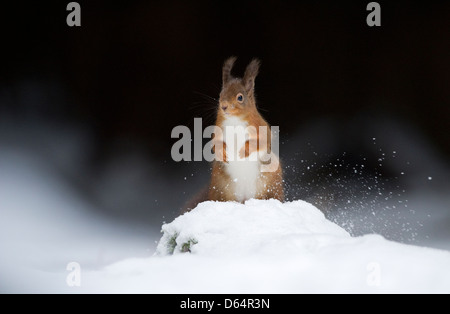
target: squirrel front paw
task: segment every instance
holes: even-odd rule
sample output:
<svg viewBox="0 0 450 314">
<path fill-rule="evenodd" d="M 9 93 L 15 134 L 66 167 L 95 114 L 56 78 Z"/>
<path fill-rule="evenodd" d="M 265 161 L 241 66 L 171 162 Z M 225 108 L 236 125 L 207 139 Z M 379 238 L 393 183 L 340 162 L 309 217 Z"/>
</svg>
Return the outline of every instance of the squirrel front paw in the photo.
<svg viewBox="0 0 450 314">
<path fill-rule="evenodd" d="M 215 155 L 215 160 L 218 161 L 226 163 L 228 163 L 228 160 L 226 152 L 226 145 L 224 142 L 220 141 L 221 142 L 215 142 L 212 148 L 212 151 Z"/>
<path fill-rule="evenodd" d="M 239 152 L 239 157 L 240 159 L 247 158 L 249 155 L 247 150 L 244 148 L 246 148 L 245 146 L 241 148 Z"/>
<path fill-rule="evenodd" d="M 258 144 L 257 141 L 252 141 L 254 140 L 249 141 L 248 139 L 242 147 L 239 152 L 239 156 L 241 159 L 246 158 L 248 158 L 250 154 L 256 151 L 257 151 Z"/>
<path fill-rule="evenodd" d="M 228 160 L 227 155 L 225 150 L 221 149 L 220 149 L 215 153 L 216 155 L 216 160 L 219 161 L 226 163 L 228 163 Z"/>
</svg>

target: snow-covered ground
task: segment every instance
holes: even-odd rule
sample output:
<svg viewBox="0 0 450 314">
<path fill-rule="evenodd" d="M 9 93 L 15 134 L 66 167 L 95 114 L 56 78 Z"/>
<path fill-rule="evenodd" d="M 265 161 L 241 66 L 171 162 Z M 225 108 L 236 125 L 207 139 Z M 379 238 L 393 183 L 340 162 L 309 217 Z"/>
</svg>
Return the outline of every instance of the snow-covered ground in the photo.
<svg viewBox="0 0 450 314">
<path fill-rule="evenodd" d="M 203 203 L 197 209 L 170 222 L 175 211 L 173 196 L 164 194 L 169 187 L 179 192 L 183 189 L 182 185 L 175 186 L 155 170 L 156 166 L 150 167 L 148 181 L 142 181 L 140 159 L 121 159 L 97 182 L 93 176 L 91 185 L 99 184 L 98 190 L 111 202 L 127 203 L 127 199 L 136 199 L 130 206 L 148 206 L 156 212 L 153 223 L 113 219 L 106 215 L 66 178 L 86 177 L 84 154 L 90 150 L 80 133 L 49 128 L 1 128 L 0 137 L 0 292 L 55 292 L 66 293 L 99 292 L 211 293 L 308 292 L 450 292 L 450 252 L 390 242 L 378 235 L 352 237 L 343 229 L 325 218 L 320 211 L 306 202 L 298 201 L 282 204 L 275 201 L 250 201 L 245 204 L 225 203 Z M 430 233 L 429 246 L 448 248 L 450 243 L 447 229 L 449 196 L 436 171 L 431 182 L 437 186 L 425 191 L 422 185 L 408 192 L 409 207 L 418 213 L 407 218 L 408 211 L 401 219 L 420 220 L 424 225 L 417 233 L 422 245 L 427 244 L 425 235 Z M 81 286 L 70 287 L 67 283 L 74 271 L 66 266 L 74 261 L 80 265 Z M 143 194 L 152 193 L 145 202 L 139 202 L 139 186 L 144 187 Z M 367 218 L 354 215 L 350 212 L 347 216 L 357 223 Z M 169 222 L 163 228 L 165 233 L 161 236 L 160 227 L 165 214 Z M 180 181 L 195 188 L 194 178 Z M 446 177 L 447 169 L 441 168 L 442 177 Z M 382 215 L 379 223 L 388 223 Z M 155 195 L 159 202 L 149 202 Z M 400 225 L 395 232 L 403 232 Z M 173 249 L 174 255 L 166 254 Z"/>
<path fill-rule="evenodd" d="M 297 201 L 283 204 L 277 201 L 250 200 L 245 204 L 204 202 L 191 212 L 179 217 L 171 223 L 163 226 L 164 234 L 157 248 L 157 255 L 151 258 L 127 260 L 109 266 L 99 272 L 88 274 L 85 280 L 88 289 L 103 290 L 102 282 L 108 281 L 107 291 L 116 292 L 216 293 L 408 293 L 450 293 L 450 252 L 411 246 L 388 241 L 380 236 L 374 235 L 352 238 L 346 231 L 327 220 L 321 212 L 313 206 L 303 201 Z"/>
<path fill-rule="evenodd" d="M 66 284 L 67 264 L 71 262 L 78 262 L 83 270 L 98 269 L 110 263 L 131 256 L 150 256 L 155 251 L 150 239 L 158 235 L 138 224 L 128 225 L 108 220 L 102 215 L 97 214 L 90 204 L 80 198 L 52 169 L 41 163 L 35 157 L 14 151 L 3 149 L 0 155 L 0 292 L 72 292 Z"/>
<path fill-rule="evenodd" d="M 142 240 L 151 237 L 139 235 L 135 229 L 105 221 L 86 210 L 86 205 L 73 198 L 71 193 L 42 174 L 27 168 L 27 158 L 11 155 L 8 163 L 4 153 L 0 159 L 0 165 L 10 165 L 0 169 L 7 178 L 16 178 L 7 182 L 0 180 L 2 207 L 2 218 L 0 224 L 0 248 L 2 255 L 0 273 L 1 292 L 64 292 L 71 293 L 94 292 L 199 293 L 298 293 L 331 292 L 382 293 L 450 292 L 450 252 L 405 245 L 388 241 L 376 234 L 353 238 L 342 228 L 327 220 L 317 208 L 303 201 L 283 203 L 273 200 L 266 201 L 250 200 L 245 204 L 204 202 L 192 211 L 163 226 L 164 233 L 153 256 L 153 246 Z M 69 287 L 66 279 L 73 280 L 72 271 L 65 268 L 70 261 L 80 264 L 80 287 Z"/>
</svg>

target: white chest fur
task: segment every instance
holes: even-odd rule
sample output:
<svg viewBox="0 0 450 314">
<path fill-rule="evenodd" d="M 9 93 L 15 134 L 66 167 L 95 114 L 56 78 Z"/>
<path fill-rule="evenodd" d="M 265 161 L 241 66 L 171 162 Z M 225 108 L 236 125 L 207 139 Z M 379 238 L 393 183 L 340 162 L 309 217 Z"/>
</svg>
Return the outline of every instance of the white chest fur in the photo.
<svg viewBox="0 0 450 314">
<path fill-rule="evenodd" d="M 245 129 L 248 125 L 246 121 L 236 117 L 228 117 L 223 123 L 223 138 L 227 146 L 227 151 L 228 162 L 226 165 L 226 170 L 233 182 L 235 195 L 237 200 L 242 201 L 255 197 L 257 190 L 257 181 L 260 174 L 260 166 L 259 161 L 252 161 L 239 158 L 239 152 L 245 144 L 248 138 L 248 135 Z"/>
</svg>

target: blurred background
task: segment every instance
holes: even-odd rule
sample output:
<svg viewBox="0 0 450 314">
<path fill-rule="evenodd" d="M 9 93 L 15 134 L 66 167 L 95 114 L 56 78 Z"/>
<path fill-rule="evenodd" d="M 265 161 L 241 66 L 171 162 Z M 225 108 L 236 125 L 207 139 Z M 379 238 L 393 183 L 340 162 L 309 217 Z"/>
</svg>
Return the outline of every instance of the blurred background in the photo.
<svg viewBox="0 0 450 314">
<path fill-rule="evenodd" d="M 239 56 L 233 73 L 239 77 L 252 57 L 261 58 L 262 66 L 255 86 L 261 113 L 271 124 L 280 126 L 280 153 L 284 168 L 288 200 L 305 199 L 315 204 L 331 219 L 355 235 L 378 233 L 392 240 L 450 250 L 449 120 L 450 116 L 450 4 L 446 2 L 381 2 L 381 27 L 367 27 L 367 3 L 311 1 L 296 4 L 279 1 L 176 2 L 124 1 L 120 4 L 104 1 L 81 1 L 81 27 L 67 27 L 67 1 L 41 1 L 2 5 L 1 19 L 2 64 L 0 68 L 0 171 L 1 249 L 8 250 L 2 262 L 5 269 L 18 267 L 17 261 L 40 270 L 64 269 L 66 262 L 83 259 L 84 265 L 99 267 L 123 257 L 152 255 L 162 222 L 176 218 L 180 209 L 209 179 L 209 165 L 204 162 L 173 162 L 170 155 L 172 128 L 178 125 L 193 127 L 194 117 L 203 117 L 204 127 L 214 123 L 215 99 L 221 90 L 221 64 L 229 55 Z M 0 286 L 8 292 L 16 284 L 12 278 Z"/>
</svg>

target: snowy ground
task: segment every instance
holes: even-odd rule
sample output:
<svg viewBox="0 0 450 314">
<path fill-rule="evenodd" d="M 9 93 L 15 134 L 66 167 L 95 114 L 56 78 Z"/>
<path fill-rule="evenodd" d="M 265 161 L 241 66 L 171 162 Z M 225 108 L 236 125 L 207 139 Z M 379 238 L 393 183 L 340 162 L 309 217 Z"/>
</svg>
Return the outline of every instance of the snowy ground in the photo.
<svg viewBox="0 0 450 314">
<path fill-rule="evenodd" d="M 149 227 L 149 223 L 110 219 L 65 178 L 85 175 L 90 172 L 84 168 L 84 155 L 89 149 L 79 132 L 32 129 L 31 133 L 21 126 L 13 130 L 1 129 L 0 138 L 0 292 L 55 292 L 66 293 L 99 292 L 211 293 L 268 292 L 280 293 L 311 292 L 450 292 L 450 252 L 390 242 L 375 234 L 352 238 L 340 227 L 324 218 L 320 211 L 302 201 L 287 203 L 250 201 L 245 205 L 204 203 L 194 211 L 164 226 L 165 234 L 157 249 L 156 242 L 161 239 L 160 228 L 165 211 L 152 223 L 156 228 Z M 144 168 L 134 159 L 120 161 L 99 181 L 93 181 L 111 203 L 120 202 L 127 204 L 129 199 L 138 200 L 138 187 L 149 187 L 141 192 L 149 198 L 158 197 L 158 204 L 152 200 L 152 206 L 167 207 L 168 222 L 175 207 L 171 202 L 174 196 L 163 194 L 170 187 L 181 191 L 182 185 L 175 186 L 158 173 L 153 164 L 148 181 L 134 180 Z M 438 172 L 446 179 L 447 169 L 433 173 L 433 189 L 426 190 L 421 186 L 408 192 L 409 207 L 417 211 L 417 215 L 399 217 L 406 220 L 423 222 L 423 228 L 417 231 L 420 244 L 449 249 L 448 218 L 448 205 L 450 201 L 445 185 L 438 180 Z M 81 287 L 69 287 L 66 280 L 71 271 L 65 268 L 73 261 L 81 266 Z M 189 244 L 190 253 L 179 253 L 185 243 Z M 197 189 L 194 178 L 182 182 Z M 356 224 L 367 217 L 363 217 L 349 216 Z M 174 255 L 164 255 L 169 247 L 174 249 Z M 147 206 L 150 202 L 146 200 L 136 205 Z M 416 177 L 421 178 L 431 172 L 425 171 Z M 389 223 L 382 215 L 380 223 Z M 426 234 L 432 235 L 427 244 Z M 401 227 L 394 231 L 402 232 Z"/>
<path fill-rule="evenodd" d="M 115 278 L 107 287 L 110 292 L 225 293 L 397 293 L 450 292 L 450 252 L 423 248 L 394 243 L 376 235 L 353 238 L 344 230 L 326 219 L 320 211 L 308 203 L 301 201 L 282 204 L 276 200 L 264 201 L 250 200 L 245 204 L 204 202 L 192 212 L 188 213 L 163 227 L 164 235 L 157 248 L 157 256 L 145 259 L 128 260 L 111 265 L 101 271 L 87 275 L 86 285 L 95 291 L 103 286 L 97 284 Z"/>
<path fill-rule="evenodd" d="M 153 257 L 153 246 L 142 240 L 152 236 L 144 236 L 135 229 L 107 222 L 92 214 L 64 187 L 52 184 L 51 179 L 27 167 L 27 159 L 22 157 L 3 154 L 0 163 L 9 167 L 0 169 L 4 175 L 15 180 L 0 181 L 1 200 L 13 200 L 13 202 L 2 202 L 2 219 L 0 224 L 2 260 L 0 292 L 65 292 L 70 293 L 93 292 L 202 293 L 297 293 L 332 292 L 383 293 L 450 292 L 450 252 L 411 246 L 390 242 L 375 234 L 353 238 L 343 229 L 326 219 L 318 209 L 303 201 L 282 204 L 277 201 L 249 201 L 245 204 L 204 202 L 193 211 L 163 226 L 164 234 Z M 81 287 L 68 287 L 66 281 L 69 272 L 64 267 L 73 260 L 80 264 Z"/>
<path fill-rule="evenodd" d="M 150 239 L 157 236 L 138 224 L 132 226 L 107 220 L 104 216 L 96 214 L 89 203 L 84 201 L 44 164 L 40 164 L 35 157 L 3 149 L 0 154 L 0 253 L 0 292 L 76 292 L 66 286 L 66 265 L 71 262 L 79 262 L 83 270 L 98 269 L 110 263 L 131 256 L 151 256 L 154 250 Z"/>
</svg>

